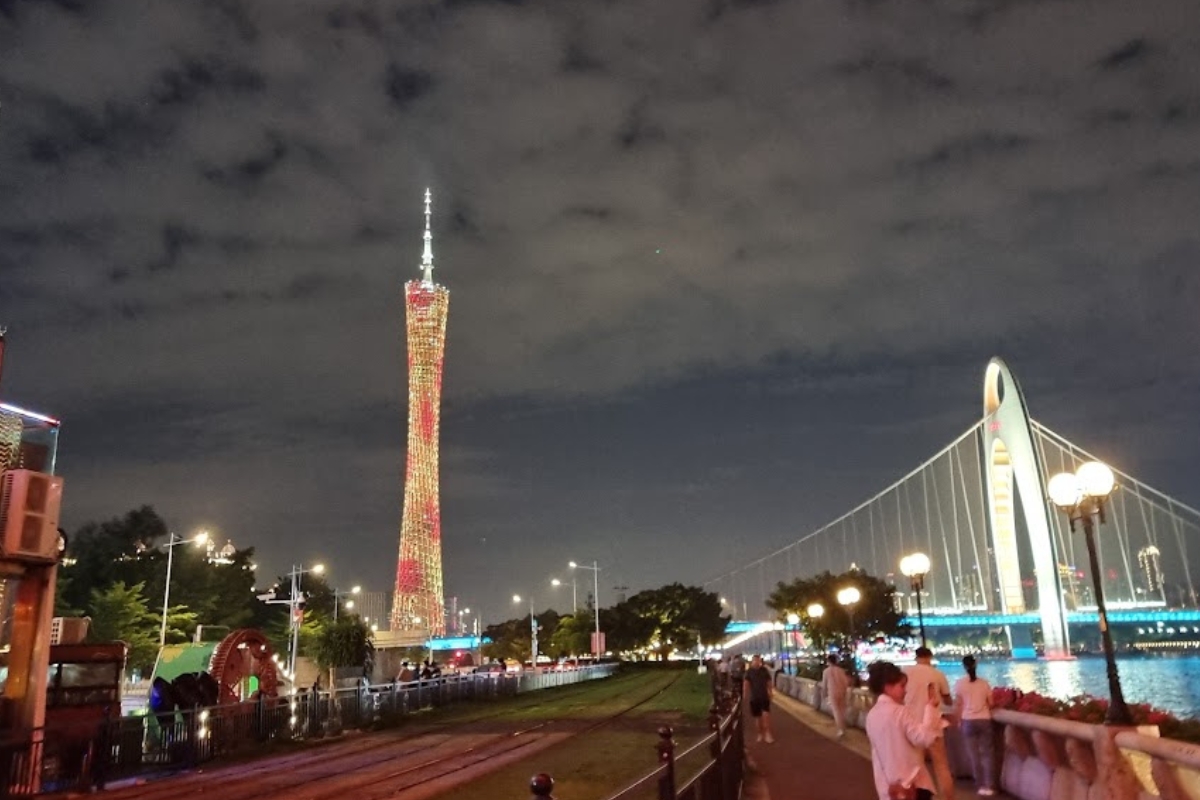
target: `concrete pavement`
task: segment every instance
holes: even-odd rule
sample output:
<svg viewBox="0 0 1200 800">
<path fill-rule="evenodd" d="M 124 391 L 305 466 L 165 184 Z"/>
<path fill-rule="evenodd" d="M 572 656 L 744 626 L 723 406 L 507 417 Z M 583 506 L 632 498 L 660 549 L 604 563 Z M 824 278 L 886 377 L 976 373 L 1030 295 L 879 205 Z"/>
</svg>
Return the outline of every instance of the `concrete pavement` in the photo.
<svg viewBox="0 0 1200 800">
<path fill-rule="evenodd" d="M 748 768 L 745 789 L 745 800 L 873 800 L 875 794 L 870 761 L 870 746 L 865 732 L 849 728 L 844 739 L 838 742 L 831 717 L 777 692 L 772 701 L 772 722 L 776 741 L 772 744 L 757 743 L 751 717 L 746 715 L 746 744 Z M 976 800 L 977 796 L 970 781 L 958 780 L 954 800 Z M 1009 796 L 999 793 L 995 797 L 1001 800 Z"/>
</svg>

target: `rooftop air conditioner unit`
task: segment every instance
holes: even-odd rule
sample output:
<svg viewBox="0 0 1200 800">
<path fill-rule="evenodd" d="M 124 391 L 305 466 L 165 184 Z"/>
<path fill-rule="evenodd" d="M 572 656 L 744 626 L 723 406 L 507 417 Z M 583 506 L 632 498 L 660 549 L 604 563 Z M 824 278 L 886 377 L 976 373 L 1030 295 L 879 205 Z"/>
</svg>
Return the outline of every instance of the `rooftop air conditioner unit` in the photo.
<svg viewBox="0 0 1200 800">
<path fill-rule="evenodd" d="M 0 481 L 0 554 L 6 557 L 45 562 L 55 561 L 59 556 L 59 540 L 58 527 L 63 485 L 63 478 L 28 470 L 7 470 Z"/>
</svg>

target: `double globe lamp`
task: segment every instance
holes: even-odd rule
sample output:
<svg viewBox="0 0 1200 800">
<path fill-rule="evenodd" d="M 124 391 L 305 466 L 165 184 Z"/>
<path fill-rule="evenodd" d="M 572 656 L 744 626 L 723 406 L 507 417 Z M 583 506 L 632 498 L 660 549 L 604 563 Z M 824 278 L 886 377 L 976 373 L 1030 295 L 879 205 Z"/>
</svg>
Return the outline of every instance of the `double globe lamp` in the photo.
<svg viewBox="0 0 1200 800">
<path fill-rule="evenodd" d="M 1075 531 L 1077 522 L 1082 523 L 1097 607 L 1098 619 L 1106 662 L 1110 701 L 1104 723 L 1112 725 L 1133 725 L 1133 719 L 1123 697 L 1105 605 L 1100 567 L 1096 550 L 1094 530 L 1097 517 L 1102 525 L 1105 521 L 1104 501 L 1115 490 L 1115 478 L 1110 468 L 1099 462 L 1092 461 L 1080 465 L 1075 473 L 1059 473 L 1048 481 L 1048 493 L 1052 502 L 1068 515 L 1071 532 Z"/>
</svg>

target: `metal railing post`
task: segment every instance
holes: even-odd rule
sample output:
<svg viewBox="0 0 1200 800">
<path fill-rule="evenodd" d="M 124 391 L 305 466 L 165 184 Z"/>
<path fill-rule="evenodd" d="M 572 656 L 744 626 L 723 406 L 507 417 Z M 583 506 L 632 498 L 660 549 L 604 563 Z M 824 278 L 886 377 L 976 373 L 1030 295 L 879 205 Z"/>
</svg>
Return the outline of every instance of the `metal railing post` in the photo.
<svg viewBox="0 0 1200 800">
<path fill-rule="evenodd" d="M 659 778 L 658 787 L 658 800 L 676 800 L 675 789 L 675 766 L 674 759 L 675 743 L 673 739 L 673 729 L 669 726 L 663 726 L 658 729 L 659 741 L 656 746 L 659 764 L 665 767 L 663 775 Z"/>
</svg>

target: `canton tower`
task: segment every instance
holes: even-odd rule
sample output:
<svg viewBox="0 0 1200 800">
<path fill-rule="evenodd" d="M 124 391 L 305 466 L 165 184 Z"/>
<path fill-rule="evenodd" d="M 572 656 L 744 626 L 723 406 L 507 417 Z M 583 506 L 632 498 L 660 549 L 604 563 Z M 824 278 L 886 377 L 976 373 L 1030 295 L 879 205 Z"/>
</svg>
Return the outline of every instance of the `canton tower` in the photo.
<svg viewBox="0 0 1200 800">
<path fill-rule="evenodd" d="M 408 399 L 408 431 L 404 497 L 395 592 L 390 624 L 391 630 L 428 630 L 431 636 L 445 635 L 439 492 L 439 422 L 445 336 L 449 291 L 434 282 L 431 225 L 431 192 L 425 191 L 425 224 L 421 279 L 406 282 L 405 291 L 409 386 Z"/>
</svg>

